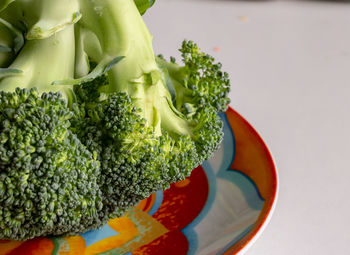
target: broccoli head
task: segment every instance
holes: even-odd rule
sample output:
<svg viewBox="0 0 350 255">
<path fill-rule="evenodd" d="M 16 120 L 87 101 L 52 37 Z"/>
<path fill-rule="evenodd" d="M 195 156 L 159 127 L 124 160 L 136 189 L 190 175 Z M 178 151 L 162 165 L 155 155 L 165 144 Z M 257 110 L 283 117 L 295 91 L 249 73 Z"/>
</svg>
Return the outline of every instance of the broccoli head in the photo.
<svg viewBox="0 0 350 255">
<path fill-rule="evenodd" d="M 77 84 L 75 90 L 80 106 L 76 111 L 77 121 L 72 125 L 81 140 L 91 151 L 97 151 L 101 165 L 100 185 L 104 198 L 104 207 L 110 215 L 119 215 L 128 207 L 149 196 L 152 192 L 169 187 L 169 184 L 181 180 L 190 175 L 191 170 L 210 157 L 219 146 L 223 137 L 222 122 L 216 113 L 227 108 L 228 76 L 220 71 L 220 64 L 214 64 L 212 57 L 206 61 L 207 55 L 201 53 L 195 44 L 185 41 L 180 51 L 184 52 L 185 66 L 181 68 L 156 57 L 153 51 L 152 38 L 132 0 L 97 1 L 84 1 L 81 13 L 89 13 L 77 24 L 94 33 L 98 45 L 91 47 L 91 43 L 85 47 L 87 54 L 92 48 L 99 49 L 100 54 L 90 54 L 91 60 L 98 65 L 113 56 L 120 56 L 119 62 L 113 66 L 103 75 L 93 80 L 82 82 L 78 79 L 60 81 L 56 84 Z M 172 73 L 168 65 L 179 70 L 184 75 L 174 87 Z M 193 58 L 189 59 L 187 51 L 193 53 Z M 183 111 L 191 105 L 191 112 Z M 94 12 L 98 9 L 99 13 Z M 195 82 L 200 77 L 199 81 Z"/>
<path fill-rule="evenodd" d="M 7 35 L 0 38 L 0 238 L 22 240 L 45 235 L 72 235 L 100 227 L 113 217 L 121 216 L 125 210 L 157 191 L 166 189 L 172 183 L 185 179 L 194 168 L 210 157 L 219 146 L 223 137 L 222 124 L 217 112 L 225 111 L 228 103 L 229 80 L 227 74 L 221 71 L 221 65 L 210 56 L 204 53 L 192 41 L 184 41 L 181 50 L 183 65 L 177 65 L 172 57 L 170 62 L 154 54 L 151 36 L 141 16 L 153 4 L 153 0 L 5 0 L 0 5 L 0 32 Z"/>
</svg>

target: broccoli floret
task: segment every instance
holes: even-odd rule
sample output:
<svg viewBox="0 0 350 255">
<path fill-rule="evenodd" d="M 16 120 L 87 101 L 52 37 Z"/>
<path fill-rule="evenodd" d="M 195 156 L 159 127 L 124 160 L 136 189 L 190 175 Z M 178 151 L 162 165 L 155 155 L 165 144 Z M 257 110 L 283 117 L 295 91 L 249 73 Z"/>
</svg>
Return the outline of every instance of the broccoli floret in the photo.
<svg viewBox="0 0 350 255">
<path fill-rule="evenodd" d="M 89 227 L 91 220 L 97 217 L 98 210 L 102 207 L 101 194 L 97 180 L 99 173 L 99 163 L 74 134 L 69 129 L 72 112 L 66 107 L 66 103 L 58 93 L 44 93 L 40 96 L 36 89 L 18 89 L 14 92 L 0 92 L 0 99 L 0 223 L 0 238 L 21 240 L 43 235 L 79 233 Z"/>
<path fill-rule="evenodd" d="M 168 84 L 169 76 L 166 68 L 158 64 L 152 48 L 152 38 L 132 0 L 97 0 L 95 1 L 83 1 L 82 13 L 87 13 L 78 24 L 93 32 L 98 39 L 101 54 L 92 56 L 92 60 L 98 63 L 112 56 L 120 56 L 124 57 L 105 74 L 97 79 L 76 86 L 75 92 L 83 107 L 78 109 L 75 115 L 80 117 L 74 126 L 79 137 L 88 148 L 100 155 L 101 169 L 100 185 L 104 198 L 104 207 L 110 215 L 120 215 L 124 209 L 149 196 L 152 192 L 169 187 L 169 184 L 181 180 L 190 175 L 191 170 L 210 157 L 219 146 L 223 137 L 222 122 L 216 113 L 226 107 L 218 104 L 228 102 L 226 88 L 216 90 L 212 88 L 227 82 L 227 76 L 218 74 L 220 66 L 212 63 L 212 58 L 205 62 L 205 57 L 198 57 L 186 62 L 184 69 L 193 71 L 190 80 L 196 79 L 194 73 L 199 71 L 206 64 L 211 71 L 202 74 L 202 82 L 215 82 L 207 94 L 196 92 L 194 86 L 190 87 L 196 94 L 196 98 L 190 101 L 179 89 L 172 90 Z M 182 110 L 189 103 L 193 105 L 191 114 L 184 114 Z M 184 42 L 183 51 L 189 50 L 190 44 Z M 196 84 L 202 88 L 211 84 Z M 75 81 L 64 81 L 75 85 Z"/>
<path fill-rule="evenodd" d="M 72 234 L 86 231 L 94 227 L 98 227 L 105 223 L 99 220 L 99 211 L 102 207 L 101 191 L 98 185 L 98 178 L 100 174 L 100 164 L 96 155 L 89 151 L 70 129 L 70 119 L 74 116 L 71 108 L 74 104 L 75 97 L 71 86 L 50 85 L 53 81 L 62 79 L 73 78 L 75 61 L 75 38 L 73 25 L 66 25 L 64 29 L 47 38 L 33 39 L 27 39 L 23 47 L 9 66 L 1 69 L 0 82 L 0 215 L 0 238 L 22 240 L 44 235 L 51 235 Z"/>
<path fill-rule="evenodd" d="M 222 63 L 214 63 L 214 58 L 211 56 L 202 52 L 194 42 L 185 40 L 180 50 L 184 66 L 181 66 L 175 63 L 176 59 L 172 57 L 170 62 L 167 62 L 161 55 L 157 57 L 157 61 L 161 68 L 165 68 L 165 72 L 170 76 L 170 80 L 167 81 L 169 86 L 170 86 L 176 91 L 176 96 L 173 100 L 174 104 L 178 110 L 185 114 L 190 114 L 196 110 L 192 108 L 205 107 L 209 104 L 219 112 L 225 112 L 230 101 L 228 95 L 230 88 L 230 81 L 226 72 L 221 71 Z"/>
</svg>

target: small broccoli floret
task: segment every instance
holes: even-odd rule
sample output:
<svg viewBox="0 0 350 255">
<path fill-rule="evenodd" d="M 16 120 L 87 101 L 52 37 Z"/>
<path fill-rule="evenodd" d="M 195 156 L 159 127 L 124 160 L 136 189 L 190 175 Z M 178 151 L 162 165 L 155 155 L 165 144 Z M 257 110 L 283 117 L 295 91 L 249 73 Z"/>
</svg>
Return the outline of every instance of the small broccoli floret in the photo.
<svg viewBox="0 0 350 255">
<path fill-rule="evenodd" d="M 227 73 L 220 70 L 222 66 L 220 63 L 214 63 L 214 58 L 211 56 L 202 52 L 194 42 L 185 40 L 182 44 L 180 50 L 184 66 L 181 66 L 175 63 L 175 58 L 172 57 L 170 62 L 167 62 L 162 56 L 158 56 L 157 61 L 161 68 L 165 68 L 166 72 L 170 77 L 170 80 L 168 80 L 169 86 L 173 87 L 176 93 L 176 97 L 173 98 L 174 104 L 178 110 L 185 114 L 190 114 L 198 107 L 206 107 L 209 105 L 213 107 L 219 112 L 226 112 L 229 101 L 228 95 L 230 88 L 230 82 Z"/>
<path fill-rule="evenodd" d="M 99 163 L 74 134 L 68 130 L 70 124 L 69 119 L 73 117 L 59 93 L 44 93 L 39 97 L 37 89 L 16 89 L 16 92 L 0 92 L 0 222 L 0 238 L 21 240 L 43 235 L 54 235 L 78 233 L 89 227 L 91 220 L 97 217 L 98 210 L 102 208 L 101 195 L 97 180 L 99 173 Z"/>
</svg>

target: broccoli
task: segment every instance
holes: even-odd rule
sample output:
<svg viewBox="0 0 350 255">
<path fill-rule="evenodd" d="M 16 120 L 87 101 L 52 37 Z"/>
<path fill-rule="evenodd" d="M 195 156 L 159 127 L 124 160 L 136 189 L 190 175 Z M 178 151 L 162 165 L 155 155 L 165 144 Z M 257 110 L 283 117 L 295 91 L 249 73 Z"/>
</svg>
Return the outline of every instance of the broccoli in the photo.
<svg viewBox="0 0 350 255">
<path fill-rule="evenodd" d="M 149 196 L 152 192 L 169 187 L 170 183 L 182 180 L 190 174 L 191 170 L 210 157 L 220 144 L 223 136 L 222 122 L 217 115 L 217 111 L 225 111 L 227 102 L 228 84 L 227 74 L 220 72 L 220 64 L 213 64 L 213 59 L 200 52 L 194 43 L 185 41 L 181 49 L 184 55 L 184 77 L 178 77 L 177 87 L 171 84 L 171 69 L 165 61 L 160 62 L 153 52 L 151 35 L 132 1 L 120 0 L 99 0 L 95 1 L 84 1 L 82 8 L 83 17 L 79 23 L 83 28 L 94 33 L 99 44 L 92 48 L 99 49 L 100 54 L 90 54 L 97 65 L 111 56 L 120 56 L 124 57 L 105 74 L 94 80 L 75 86 L 75 92 L 84 108 L 77 111 L 78 120 L 75 125 L 79 138 L 91 151 L 95 151 L 100 155 L 101 169 L 100 185 L 103 195 L 104 208 L 110 216 L 118 216 L 128 207 Z M 56 83 L 76 84 L 77 80 L 66 80 Z M 191 105 L 191 112 L 182 111 Z M 195 80 L 200 76 L 200 81 Z M 200 75 L 202 68 L 204 72 Z"/>
<path fill-rule="evenodd" d="M 16 239 L 21 240 L 54 233 L 56 235 L 78 233 L 86 230 L 91 220 L 97 217 L 97 211 L 102 207 L 101 194 L 97 180 L 99 173 L 99 163 L 75 135 L 69 129 L 69 120 L 72 116 L 72 112 L 66 107 L 66 103 L 59 94 L 50 92 L 39 96 L 37 89 L 17 89 L 13 92 L 1 92 L 0 97 L 0 222 L 0 239 Z"/>
<path fill-rule="evenodd" d="M 0 35 L 1 33 L 0 42 L 0 68 L 4 66 L 7 66 L 11 61 L 13 57 L 13 52 L 12 47 L 13 49 L 12 40 L 12 35 L 8 28 L 4 24 L 0 23 Z"/>
<path fill-rule="evenodd" d="M 172 56 L 170 62 L 165 61 L 162 55 L 159 55 L 156 60 L 160 66 L 166 70 L 170 77 L 171 81 L 168 81 L 176 92 L 175 105 L 178 110 L 185 114 L 190 114 L 194 109 L 192 108 L 203 107 L 209 105 L 215 108 L 219 112 L 225 112 L 229 103 L 228 95 L 230 88 L 230 83 L 227 73 L 221 71 L 221 63 L 214 63 L 214 58 L 211 56 L 202 52 L 194 42 L 184 40 L 180 50 L 184 66 L 176 65 L 176 60 Z"/>
<path fill-rule="evenodd" d="M 22 47 L 24 43 L 24 38 L 22 32 L 9 22 L 3 19 L 0 14 L 0 35 L 1 33 L 0 42 L 0 78 L 5 72 L 4 68 L 8 66 L 19 51 Z M 0 8 L 1 10 L 1 5 Z"/>
<path fill-rule="evenodd" d="M 42 39 L 27 40 L 23 47 L 10 65 L 6 68 L 1 68 L 0 85 L 0 185 L 0 238 L 21 240 L 39 236 L 52 234 L 56 235 L 78 233 L 84 231 L 90 226 L 91 218 L 97 218 L 97 212 L 102 206 L 100 191 L 97 180 L 100 173 L 100 163 L 96 160 L 96 156 L 90 152 L 70 129 L 70 120 L 73 114 L 68 105 L 73 103 L 74 94 L 72 88 L 65 86 L 51 86 L 53 80 L 73 77 L 75 51 L 74 28 L 71 24 L 65 29 L 48 38 Z"/>
<path fill-rule="evenodd" d="M 154 192 L 168 188 L 170 184 L 185 179 L 194 168 L 210 157 L 219 146 L 223 137 L 222 124 L 217 112 L 225 111 L 228 103 L 229 79 L 212 57 L 204 53 L 191 41 L 184 41 L 181 49 L 183 66 L 176 64 L 173 57 L 169 63 L 163 57 L 154 55 L 151 36 L 141 16 L 153 4 L 154 0 L 24 0 L 6 0 L 0 4 L 0 33 L 4 35 L 0 41 L 0 239 L 22 240 L 45 235 L 72 235 L 101 227 L 111 218 L 121 216 L 126 210 Z"/>
</svg>

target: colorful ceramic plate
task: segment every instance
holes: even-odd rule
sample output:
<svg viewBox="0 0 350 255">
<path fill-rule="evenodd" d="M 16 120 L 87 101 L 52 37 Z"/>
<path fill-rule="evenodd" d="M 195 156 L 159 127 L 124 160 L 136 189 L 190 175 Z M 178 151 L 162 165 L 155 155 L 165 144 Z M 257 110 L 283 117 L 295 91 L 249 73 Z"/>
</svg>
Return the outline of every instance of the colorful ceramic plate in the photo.
<svg viewBox="0 0 350 255">
<path fill-rule="evenodd" d="M 277 188 L 277 173 L 271 156 L 263 141 L 253 128 L 236 112 L 230 108 L 223 116 L 225 137 L 222 145 L 213 158 L 205 162 L 202 166 L 195 169 L 190 177 L 183 181 L 173 184 L 169 190 L 157 192 L 145 200 L 140 202 L 138 206 L 128 211 L 124 217 L 111 220 L 101 230 L 91 231 L 78 236 L 63 238 L 56 238 L 52 237 L 38 238 L 24 242 L 10 241 L 0 241 L 0 255 L 29 254 L 45 255 L 50 254 L 69 255 L 92 254 L 166 255 L 201 254 L 205 255 L 214 254 L 236 254 L 245 250 L 260 234 L 270 218 L 276 202 Z"/>
</svg>

